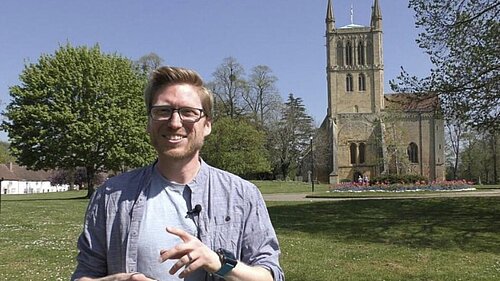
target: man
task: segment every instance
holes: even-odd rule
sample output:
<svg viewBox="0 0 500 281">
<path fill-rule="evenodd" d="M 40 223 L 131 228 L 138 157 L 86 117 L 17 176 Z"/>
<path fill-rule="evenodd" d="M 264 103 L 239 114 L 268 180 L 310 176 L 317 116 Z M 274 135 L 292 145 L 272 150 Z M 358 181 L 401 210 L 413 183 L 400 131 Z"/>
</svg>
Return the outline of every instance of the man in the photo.
<svg viewBox="0 0 500 281">
<path fill-rule="evenodd" d="M 280 281 L 285 279 L 279 264 L 279 245 L 264 202 L 256 186 L 234 175 L 207 165 L 199 156 L 205 137 L 210 134 L 213 99 L 212 94 L 205 88 L 199 75 L 191 70 L 175 67 L 161 67 L 153 72 L 145 92 L 145 100 L 149 117 L 147 130 L 158 155 L 157 161 L 150 166 L 125 173 L 110 179 L 95 192 L 88 206 L 83 231 L 78 240 L 78 265 L 71 279 L 80 281 L 93 280 L 107 281 L 120 280 L 142 281 L 147 280 L 203 280 Z"/>
</svg>

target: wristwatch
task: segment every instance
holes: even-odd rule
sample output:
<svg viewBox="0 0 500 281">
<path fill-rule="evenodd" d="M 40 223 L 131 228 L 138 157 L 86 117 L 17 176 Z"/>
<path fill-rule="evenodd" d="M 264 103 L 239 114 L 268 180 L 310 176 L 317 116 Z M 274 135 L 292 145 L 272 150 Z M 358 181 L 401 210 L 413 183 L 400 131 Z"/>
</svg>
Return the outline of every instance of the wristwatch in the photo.
<svg viewBox="0 0 500 281">
<path fill-rule="evenodd" d="M 215 275 L 222 278 L 233 269 L 236 265 L 238 261 L 236 260 L 235 255 L 224 249 L 220 248 L 215 252 L 218 254 L 222 267 L 216 272 L 214 272 Z"/>
</svg>

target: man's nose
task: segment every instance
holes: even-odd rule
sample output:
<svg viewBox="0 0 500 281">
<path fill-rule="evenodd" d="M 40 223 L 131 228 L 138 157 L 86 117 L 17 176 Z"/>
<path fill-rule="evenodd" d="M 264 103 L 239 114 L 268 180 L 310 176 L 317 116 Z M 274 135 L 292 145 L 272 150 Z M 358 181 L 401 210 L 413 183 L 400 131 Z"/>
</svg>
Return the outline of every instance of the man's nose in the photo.
<svg viewBox="0 0 500 281">
<path fill-rule="evenodd" d="M 177 110 L 173 112 L 171 118 L 168 120 L 169 126 L 174 127 L 182 127 L 182 122 L 179 111 L 178 112 Z"/>
</svg>

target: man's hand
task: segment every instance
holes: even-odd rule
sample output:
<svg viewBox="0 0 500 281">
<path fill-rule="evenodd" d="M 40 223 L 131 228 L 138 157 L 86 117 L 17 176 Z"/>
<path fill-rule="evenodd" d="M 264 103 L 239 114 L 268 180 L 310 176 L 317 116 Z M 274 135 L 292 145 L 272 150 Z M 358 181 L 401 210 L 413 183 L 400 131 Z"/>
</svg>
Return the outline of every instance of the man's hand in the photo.
<svg viewBox="0 0 500 281">
<path fill-rule="evenodd" d="M 183 242 L 170 249 L 160 251 L 160 259 L 162 262 L 170 259 L 176 259 L 178 260 L 169 271 L 170 274 L 174 274 L 184 267 L 184 270 L 179 275 L 180 278 L 184 278 L 201 267 L 206 271 L 212 273 L 218 271 L 222 266 L 217 254 L 205 245 L 197 238 L 193 236 L 181 229 L 171 227 L 167 227 L 167 232 L 168 232 L 179 237 Z"/>
</svg>

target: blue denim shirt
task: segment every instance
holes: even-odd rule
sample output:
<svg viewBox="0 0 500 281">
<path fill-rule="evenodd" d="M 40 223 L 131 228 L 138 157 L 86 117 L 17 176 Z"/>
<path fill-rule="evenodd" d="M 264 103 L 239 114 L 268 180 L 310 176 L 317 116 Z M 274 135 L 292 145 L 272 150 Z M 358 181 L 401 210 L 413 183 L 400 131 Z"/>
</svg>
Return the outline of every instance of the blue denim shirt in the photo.
<svg viewBox="0 0 500 281">
<path fill-rule="evenodd" d="M 279 263 L 279 244 L 261 193 L 255 185 L 232 174 L 212 167 L 201 160 L 201 168 L 190 187 L 192 191 L 191 206 L 201 205 L 202 209 L 195 221 L 198 225 L 198 232 L 200 240 L 211 249 L 223 248 L 234 253 L 237 259 L 249 265 L 265 267 L 271 271 L 276 281 L 284 281 L 284 275 Z M 139 229 L 147 201 L 147 192 L 150 186 L 153 164 L 146 167 L 131 171 L 109 179 L 93 195 L 86 212 L 83 230 L 78 240 L 77 266 L 71 280 L 85 276 L 92 277 L 101 277 L 122 272 L 135 272 L 137 268 L 137 249 Z M 204 280 L 220 280 L 216 277 L 207 273 Z"/>
</svg>

